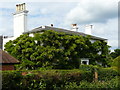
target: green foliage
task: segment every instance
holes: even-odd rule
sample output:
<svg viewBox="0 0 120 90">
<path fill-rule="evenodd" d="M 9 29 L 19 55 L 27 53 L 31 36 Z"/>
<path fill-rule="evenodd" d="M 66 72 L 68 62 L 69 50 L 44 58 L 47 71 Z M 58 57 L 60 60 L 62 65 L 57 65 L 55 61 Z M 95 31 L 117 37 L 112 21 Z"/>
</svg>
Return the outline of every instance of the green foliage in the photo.
<svg viewBox="0 0 120 90">
<path fill-rule="evenodd" d="M 81 70 L 94 72 L 94 71 L 99 69 L 99 67 L 98 66 L 90 65 L 80 65 L 79 69 Z"/>
<path fill-rule="evenodd" d="M 3 85 L 2 90 L 10 90 L 10 88 L 13 90 L 18 90 L 16 89 L 21 88 L 20 83 L 20 82 L 22 78 L 21 73 L 16 71 L 6 71 L 2 72 L 2 87 Z"/>
<path fill-rule="evenodd" d="M 105 65 L 107 64 L 109 51 L 108 49 L 109 47 L 106 42 L 102 41 L 97 41 L 93 43 L 91 43 L 90 38 L 90 36 L 86 37 L 75 35 L 70 35 L 63 33 L 59 33 L 52 30 L 48 30 L 40 33 L 36 33 L 35 32 L 34 37 L 30 37 L 29 34 L 26 34 L 22 35 L 15 40 L 7 42 L 5 46 L 5 50 L 15 57 L 19 60 L 20 60 L 21 64 L 16 66 L 17 69 L 27 69 L 31 70 L 38 69 L 41 67 L 43 68 L 47 67 L 51 67 L 54 69 L 74 69 L 79 68 L 80 62 L 80 58 L 91 58 L 90 60 L 90 64 L 98 64 L 94 61 L 101 62 Z M 101 52 L 101 54 L 99 54 L 97 53 Z"/>
<path fill-rule="evenodd" d="M 87 71 L 75 70 L 44 70 L 40 71 L 36 70 L 32 71 L 28 70 L 30 71 L 3 71 L 2 74 L 2 78 L 3 82 L 2 83 L 2 90 L 34 90 L 67 90 L 85 88 L 117 88 L 119 87 L 119 83 L 118 82 L 120 79 L 120 77 L 116 75 L 111 77 L 106 75 L 100 76 L 100 78 L 103 77 L 110 78 L 110 79 L 105 81 L 105 80 L 95 82 L 93 81 L 94 77 L 93 78 L 93 73 Z M 102 72 L 102 74 L 106 73 L 108 69 Z M 23 75 L 22 74 L 22 73 L 27 73 Z"/>
<path fill-rule="evenodd" d="M 114 52 L 113 52 L 110 54 L 113 59 L 114 59 L 119 56 L 120 56 L 120 49 L 115 49 Z"/>
<path fill-rule="evenodd" d="M 110 68 L 102 68 L 98 70 L 98 79 L 101 81 L 108 81 L 117 76 L 120 75 L 118 71 L 114 70 L 111 66 Z"/>
<path fill-rule="evenodd" d="M 120 56 L 119 56 L 115 58 L 112 63 L 112 66 L 116 66 L 116 67 L 120 68 Z"/>
<path fill-rule="evenodd" d="M 88 78 L 83 78 L 85 77 L 89 77 L 90 74 L 91 76 L 91 72 L 84 72 L 80 70 L 47 70 L 43 71 L 4 71 L 2 72 L 3 84 L 2 86 L 3 90 L 12 90 L 10 89 L 14 90 L 18 89 L 23 90 L 36 90 L 43 89 L 50 90 L 56 88 L 61 88 L 63 86 L 64 88 L 64 85 L 68 82 L 74 82 L 78 83 L 83 80 L 89 81 L 91 82 L 93 78 L 94 77 Z M 27 73 L 23 75 L 22 74 L 22 73 Z"/>
<path fill-rule="evenodd" d="M 113 67 L 105 68 L 100 67 L 91 65 L 80 65 L 80 68 L 78 69 L 85 71 L 91 71 L 89 72 L 93 73 L 93 77 L 94 77 L 94 73 L 97 72 L 98 74 L 98 80 L 101 81 L 108 81 L 117 76 L 120 75 L 119 70 Z M 89 79 L 91 77 L 90 75 Z"/>
<path fill-rule="evenodd" d="M 118 77 L 116 77 L 106 82 L 90 82 L 92 83 L 85 81 L 81 81 L 79 85 L 77 84 L 75 83 L 77 82 L 71 82 L 73 83 L 70 82 L 69 84 L 65 85 L 65 88 L 68 89 L 83 89 L 81 88 L 89 90 L 93 89 L 97 90 L 95 89 L 115 89 L 115 90 L 119 88 L 118 81 Z"/>
</svg>

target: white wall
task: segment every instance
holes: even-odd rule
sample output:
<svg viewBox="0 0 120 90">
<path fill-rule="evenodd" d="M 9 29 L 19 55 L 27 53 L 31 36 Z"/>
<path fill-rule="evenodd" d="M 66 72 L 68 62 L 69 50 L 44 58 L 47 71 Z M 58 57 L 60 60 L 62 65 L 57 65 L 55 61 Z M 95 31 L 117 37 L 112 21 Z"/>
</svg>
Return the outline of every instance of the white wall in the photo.
<svg viewBox="0 0 120 90">
<path fill-rule="evenodd" d="M 17 37 L 21 35 L 22 33 L 27 31 L 27 15 L 28 11 L 22 11 L 14 14 L 13 24 L 14 32 L 14 36 Z"/>
<path fill-rule="evenodd" d="M 3 51 L 5 48 L 4 46 L 8 41 L 13 40 L 14 40 L 18 37 L 9 37 L 7 38 L 3 38 Z"/>
</svg>

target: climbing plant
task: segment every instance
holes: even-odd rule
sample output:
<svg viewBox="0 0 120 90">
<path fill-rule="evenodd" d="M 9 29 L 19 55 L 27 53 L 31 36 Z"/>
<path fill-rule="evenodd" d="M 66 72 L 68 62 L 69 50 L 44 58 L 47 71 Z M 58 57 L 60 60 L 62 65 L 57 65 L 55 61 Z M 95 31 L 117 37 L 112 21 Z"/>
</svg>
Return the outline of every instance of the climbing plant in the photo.
<svg viewBox="0 0 120 90">
<path fill-rule="evenodd" d="M 5 50 L 9 53 L 15 57 L 19 60 L 20 60 L 21 64 L 16 67 L 19 69 L 38 69 L 42 67 L 47 67 L 51 66 L 51 68 L 58 69 L 68 69 L 79 68 L 81 58 L 90 58 L 90 64 L 97 64 L 96 61 L 99 62 L 101 62 L 106 65 L 108 60 L 107 57 L 109 53 L 109 47 L 105 41 L 98 41 L 98 40 L 93 43 L 91 41 L 90 36 L 83 37 L 83 36 L 68 34 L 61 32 L 57 32 L 52 30 L 49 30 L 38 33 L 33 33 L 33 37 L 28 34 L 24 34 L 12 41 L 7 42 L 5 46 Z"/>
</svg>

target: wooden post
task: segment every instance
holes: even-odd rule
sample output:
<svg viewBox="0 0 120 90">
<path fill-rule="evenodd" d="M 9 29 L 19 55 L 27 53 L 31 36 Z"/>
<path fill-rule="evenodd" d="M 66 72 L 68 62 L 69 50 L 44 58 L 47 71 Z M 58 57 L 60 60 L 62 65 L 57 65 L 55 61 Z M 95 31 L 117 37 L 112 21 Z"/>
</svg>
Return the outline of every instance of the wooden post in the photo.
<svg viewBox="0 0 120 90">
<path fill-rule="evenodd" d="M 98 81 L 98 72 L 95 71 L 95 82 Z"/>
</svg>

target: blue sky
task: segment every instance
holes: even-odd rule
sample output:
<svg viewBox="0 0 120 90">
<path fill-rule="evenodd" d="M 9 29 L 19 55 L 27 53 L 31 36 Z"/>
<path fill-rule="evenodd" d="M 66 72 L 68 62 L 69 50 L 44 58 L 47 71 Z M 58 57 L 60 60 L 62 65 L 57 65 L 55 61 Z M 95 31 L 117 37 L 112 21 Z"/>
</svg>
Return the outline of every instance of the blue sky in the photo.
<svg viewBox="0 0 120 90">
<path fill-rule="evenodd" d="M 11 2 L 7 0 L 3 0 L 5 1 L 0 1 L 0 35 L 13 35 L 13 15 L 12 15 L 15 11 L 15 5 L 21 3 L 25 2 L 26 4 L 27 10 L 29 11 L 28 16 L 28 30 L 29 30 L 33 29 L 42 25 L 47 25 L 54 24 L 55 27 L 70 29 L 71 29 L 71 24 L 76 23 L 78 24 L 79 30 L 80 32 L 84 32 L 85 25 L 88 24 L 92 24 L 93 26 L 92 34 L 96 36 L 97 36 L 109 39 L 108 40 L 108 44 L 114 49 L 118 47 L 118 15 L 117 11 L 118 7 L 118 0 L 76 0 L 70 0 L 62 1 L 62 0 L 58 2 L 53 0 L 47 1 L 49 0 L 43 0 L 45 1 L 39 0 L 31 0 L 31 2 L 27 0 L 14 0 Z"/>
</svg>

